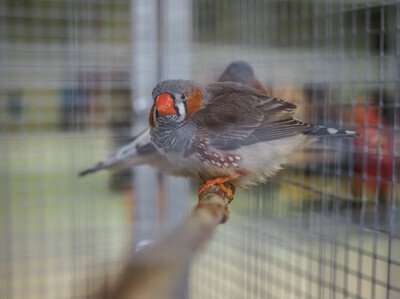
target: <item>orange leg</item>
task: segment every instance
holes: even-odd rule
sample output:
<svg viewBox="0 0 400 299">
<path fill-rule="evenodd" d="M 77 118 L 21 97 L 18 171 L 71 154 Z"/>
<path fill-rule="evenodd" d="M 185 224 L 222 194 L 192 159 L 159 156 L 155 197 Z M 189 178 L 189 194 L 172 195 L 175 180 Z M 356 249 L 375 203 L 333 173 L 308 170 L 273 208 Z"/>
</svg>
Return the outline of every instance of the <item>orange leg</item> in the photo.
<svg viewBox="0 0 400 299">
<path fill-rule="evenodd" d="M 235 192 L 236 188 L 230 181 L 245 175 L 241 173 L 232 177 L 222 176 L 223 177 L 218 177 L 214 179 L 206 181 L 200 188 L 199 191 L 199 196 L 200 196 L 207 190 L 211 187 L 215 185 L 218 185 L 223 191 L 225 193 L 228 200 L 228 204 L 233 200 L 233 196 Z M 232 188 L 230 189 L 224 185 L 225 182 L 229 182 L 230 187 Z"/>
</svg>

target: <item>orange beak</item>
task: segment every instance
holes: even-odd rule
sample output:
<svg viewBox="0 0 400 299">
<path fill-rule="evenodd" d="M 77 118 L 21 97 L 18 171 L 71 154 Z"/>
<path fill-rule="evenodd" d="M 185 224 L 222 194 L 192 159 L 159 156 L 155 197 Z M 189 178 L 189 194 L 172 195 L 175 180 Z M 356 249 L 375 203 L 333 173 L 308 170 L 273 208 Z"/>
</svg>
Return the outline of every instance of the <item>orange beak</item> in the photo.
<svg viewBox="0 0 400 299">
<path fill-rule="evenodd" d="M 177 114 L 177 113 L 174 107 L 174 101 L 169 94 L 165 93 L 161 93 L 156 99 L 155 103 L 158 113 L 160 116 Z"/>
</svg>

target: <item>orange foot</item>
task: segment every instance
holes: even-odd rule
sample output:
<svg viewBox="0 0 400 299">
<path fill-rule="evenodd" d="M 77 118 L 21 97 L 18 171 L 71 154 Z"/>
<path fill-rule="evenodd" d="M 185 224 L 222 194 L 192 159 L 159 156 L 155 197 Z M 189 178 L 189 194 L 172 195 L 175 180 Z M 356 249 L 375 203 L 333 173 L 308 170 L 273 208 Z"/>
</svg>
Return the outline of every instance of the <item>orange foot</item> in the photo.
<svg viewBox="0 0 400 299">
<path fill-rule="evenodd" d="M 240 177 L 244 175 L 245 174 L 238 174 L 233 177 L 221 176 L 223 177 L 218 177 L 214 179 L 206 181 L 200 188 L 199 191 L 199 196 L 201 196 L 204 192 L 210 188 L 215 185 L 218 185 L 224 193 L 225 193 L 228 200 L 228 204 L 233 200 L 233 196 L 235 192 L 236 188 L 233 184 L 228 181 L 230 181 Z M 230 188 L 227 187 L 223 184 L 227 182 L 230 186 Z"/>
</svg>

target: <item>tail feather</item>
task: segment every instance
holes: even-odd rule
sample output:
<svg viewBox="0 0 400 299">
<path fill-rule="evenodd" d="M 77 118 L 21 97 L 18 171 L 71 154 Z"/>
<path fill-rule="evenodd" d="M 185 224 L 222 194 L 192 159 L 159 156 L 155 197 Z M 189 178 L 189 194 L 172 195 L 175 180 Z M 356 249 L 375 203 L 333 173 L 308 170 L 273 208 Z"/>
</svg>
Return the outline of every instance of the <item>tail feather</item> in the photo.
<svg viewBox="0 0 400 299">
<path fill-rule="evenodd" d="M 99 163 L 92 167 L 81 171 L 78 175 L 79 177 L 96 172 L 103 169 L 107 168 L 107 166 L 103 163 L 105 162 L 99 162 Z"/>
<path fill-rule="evenodd" d="M 356 132 L 351 130 L 347 130 L 339 129 L 331 127 L 317 126 L 314 130 L 307 133 L 305 134 L 312 136 L 320 137 L 327 136 L 347 137 L 352 137 L 359 136 L 361 135 Z"/>
<path fill-rule="evenodd" d="M 89 168 L 78 173 L 79 177 L 96 172 L 103 169 L 120 169 L 127 168 L 133 166 L 149 163 L 148 159 L 149 160 L 153 154 L 157 152 L 150 140 L 150 136 L 148 130 L 146 130 L 134 138 L 126 145 L 122 147 L 112 154 L 106 159 Z"/>
</svg>

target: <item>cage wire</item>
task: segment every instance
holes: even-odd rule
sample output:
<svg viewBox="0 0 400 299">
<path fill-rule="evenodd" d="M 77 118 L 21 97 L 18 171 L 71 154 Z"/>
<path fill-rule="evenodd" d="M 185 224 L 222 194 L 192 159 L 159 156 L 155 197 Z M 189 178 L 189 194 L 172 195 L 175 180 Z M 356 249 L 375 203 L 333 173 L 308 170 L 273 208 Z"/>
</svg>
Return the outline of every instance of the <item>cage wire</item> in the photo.
<svg viewBox="0 0 400 299">
<path fill-rule="evenodd" d="M 251 64 L 257 76 L 273 95 L 296 104 L 298 118 L 321 125 L 357 130 L 362 136 L 352 139 L 323 139 L 311 149 L 297 150 L 283 170 L 265 184 L 237 193 L 230 207 L 231 219 L 219 228 L 212 241 L 193 262 L 188 281 L 183 282 L 181 297 L 200 298 L 400 298 L 399 125 L 400 1 L 317 0 L 311 1 L 210 0 L 54 1 L 18 1 L 0 1 L 1 145 L 0 298 L 74 298 L 92 293 L 105 281 L 114 277 L 127 252 L 134 251 L 137 243 L 156 239 L 176 227 L 195 203 L 196 191 L 187 179 L 167 177 L 145 167 L 114 173 L 101 172 L 85 179 L 76 179 L 78 171 L 103 158 L 145 128 L 151 100 L 151 90 L 158 81 L 168 78 L 192 79 L 204 83 L 215 81 L 230 61 L 243 60 Z"/>
</svg>

